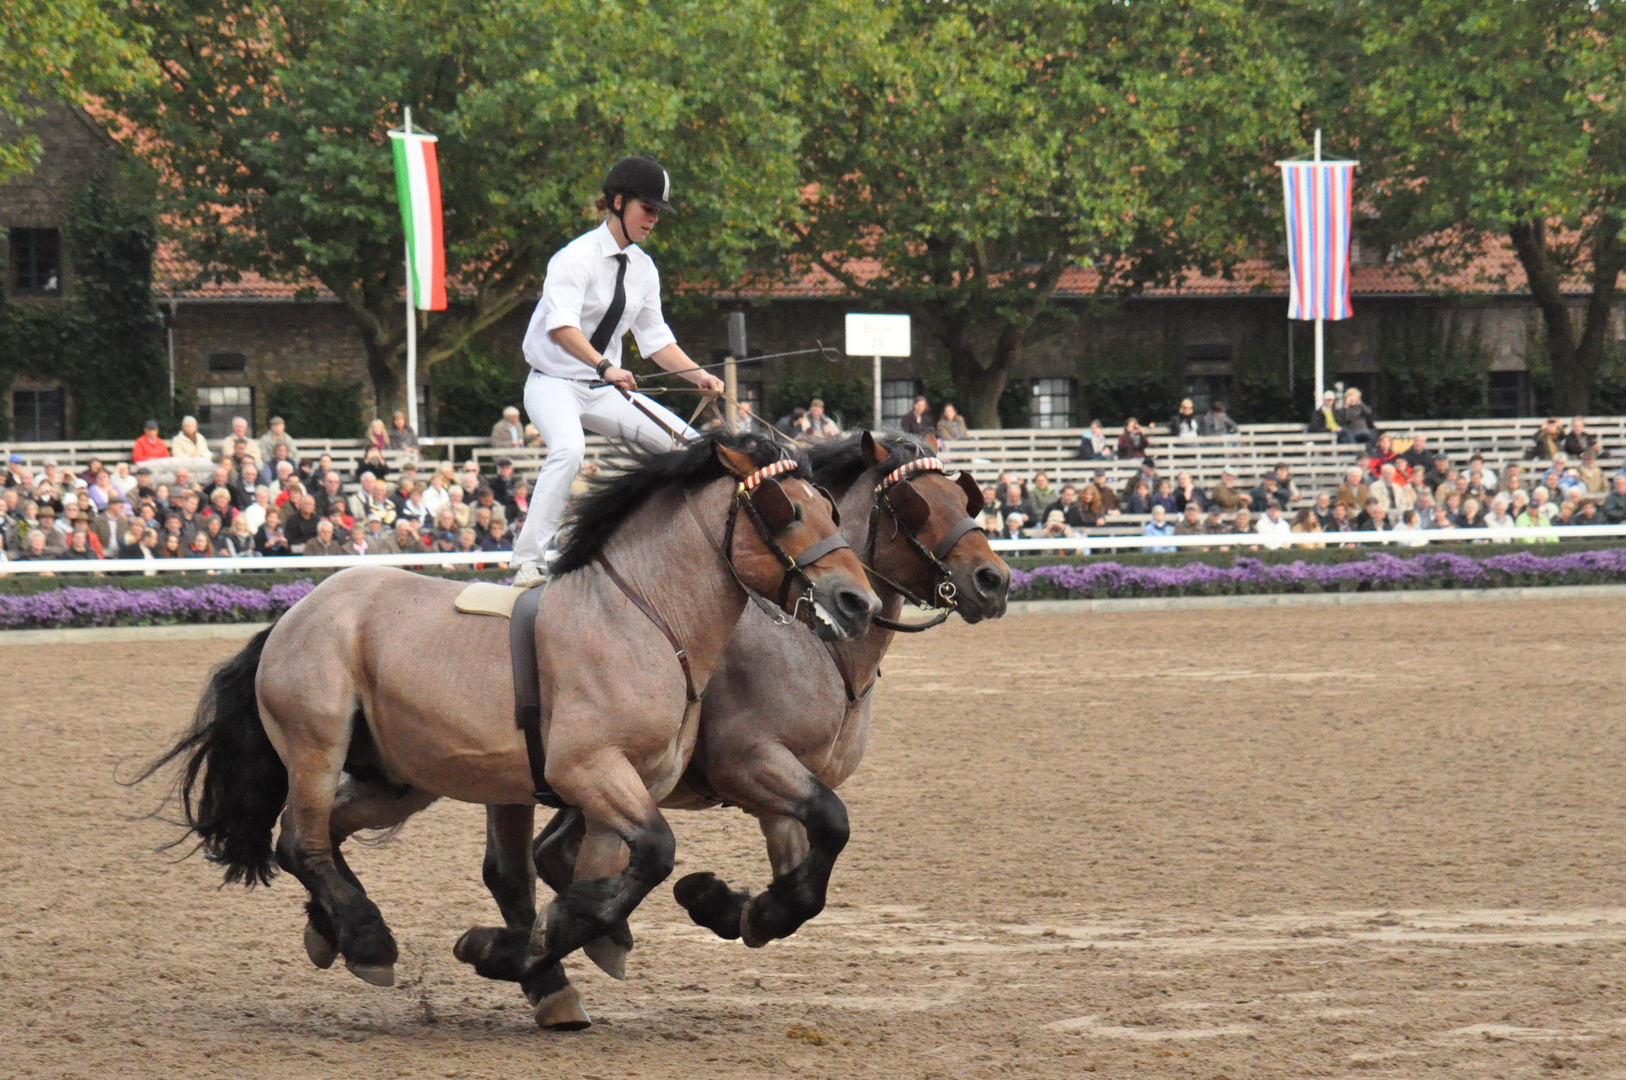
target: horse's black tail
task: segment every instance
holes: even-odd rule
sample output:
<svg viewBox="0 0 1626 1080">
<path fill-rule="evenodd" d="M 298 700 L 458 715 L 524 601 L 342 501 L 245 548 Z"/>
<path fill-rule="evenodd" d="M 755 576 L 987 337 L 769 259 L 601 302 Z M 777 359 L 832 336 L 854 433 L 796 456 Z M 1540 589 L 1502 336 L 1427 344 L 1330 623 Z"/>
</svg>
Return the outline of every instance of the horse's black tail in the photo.
<svg viewBox="0 0 1626 1080">
<path fill-rule="evenodd" d="M 137 778 L 143 780 L 170 763 L 184 758 L 185 766 L 176 787 L 188 835 L 196 834 L 208 860 L 224 866 L 226 883 L 269 884 L 276 871 L 271 833 L 288 797 L 288 772 L 265 733 L 257 707 L 255 678 L 269 630 L 261 630 L 238 655 L 215 670 L 199 703 L 191 729 Z"/>
</svg>

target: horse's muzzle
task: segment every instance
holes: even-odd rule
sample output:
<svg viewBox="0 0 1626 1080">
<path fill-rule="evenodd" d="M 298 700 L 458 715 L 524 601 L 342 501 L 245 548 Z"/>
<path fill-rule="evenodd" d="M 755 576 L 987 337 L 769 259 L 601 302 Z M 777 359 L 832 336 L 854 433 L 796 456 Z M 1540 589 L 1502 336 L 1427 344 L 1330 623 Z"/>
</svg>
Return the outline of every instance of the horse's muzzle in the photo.
<svg viewBox="0 0 1626 1080">
<path fill-rule="evenodd" d="M 845 585 L 828 586 L 818 583 L 812 591 L 810 625 L 819 638 L 826 641 L 857 638 L 867 633 L 873 618 L 879 609 L 878 599 L 870 592 Z"/>
</svg>

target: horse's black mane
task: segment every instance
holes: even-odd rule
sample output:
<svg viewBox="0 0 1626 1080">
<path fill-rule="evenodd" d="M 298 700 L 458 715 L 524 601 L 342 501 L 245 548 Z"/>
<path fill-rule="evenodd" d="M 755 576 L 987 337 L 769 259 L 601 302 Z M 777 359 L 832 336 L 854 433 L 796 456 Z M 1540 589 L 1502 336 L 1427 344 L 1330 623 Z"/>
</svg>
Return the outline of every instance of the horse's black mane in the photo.
<svg viewBox="0 0 1626 1080">
<path fill-rule="evenodd" d="M 813 444 L 807 452 L 815 480 L 839 497 L 844 494 L 868 467 L 862 451 L 862 433 Z M 916 436 L 900 433 L 890 433 L 879 437 L 881 448 L 889 454 L 881 466 L 884 471 L 889 472 L 906 462 L 933 454 L 926 443 Z"/>
<path fill-rule="evenodd" d="M 659 454 L 632 448 L 630 464 L 592 482 L 587 493 L 574 500 L 558 555 L 549 571 L 558 576 L 589 564 L 624 521 L 656 491 L 676 485 L 691 486 L 724 477 L 725 471 L 715 449 L 720 445 L 744 454 L 761 467 L 787 456 L 774 442 L 749 435 L 732 436 L 714 431 L 686 448 Z M 811 473 L 805 455 L 797 453 L 797 475 L 807 478 Z"/>
</svg>

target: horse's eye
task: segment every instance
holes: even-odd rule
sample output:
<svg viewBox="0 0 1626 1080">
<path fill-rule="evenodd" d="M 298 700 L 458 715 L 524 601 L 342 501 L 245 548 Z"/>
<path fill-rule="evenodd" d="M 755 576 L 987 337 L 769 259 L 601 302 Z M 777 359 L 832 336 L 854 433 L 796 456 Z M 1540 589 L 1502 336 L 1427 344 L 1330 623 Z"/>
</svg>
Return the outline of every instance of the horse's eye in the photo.
<svg viewBox="0 0 1626 1080">
<path fill-rule="evenodd" d="M 793 522 L 801 522 L 803 519 L 803 506 L 799 504 L 793 504 Z"/>
</svg>

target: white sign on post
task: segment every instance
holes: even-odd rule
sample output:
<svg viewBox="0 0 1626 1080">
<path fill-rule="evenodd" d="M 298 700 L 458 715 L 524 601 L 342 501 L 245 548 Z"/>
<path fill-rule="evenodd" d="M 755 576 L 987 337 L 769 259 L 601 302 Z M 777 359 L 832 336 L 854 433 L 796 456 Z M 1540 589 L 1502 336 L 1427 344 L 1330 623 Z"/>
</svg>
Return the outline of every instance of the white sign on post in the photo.
<svg viewBox="0 0 1626 1080">
<path fill-rule="evenodd" d="M 873 427 L 878 431 L 882 426 L 882 357 L 910 357 L 912 340 L 910 318 L 906 315 L 848 313 L 845 320 L 845 351 L 848 356 L 871 356 L 873 360 Z"/>
<path fill-rule="evenodd" d="M 845 353 L 849 356 L 907 357 L 911 355 L 911 321 L 909 315 L 893 315 L 850 313 L 845 317 Z"/>
</svg>

